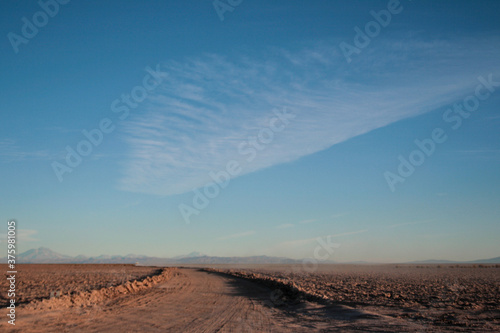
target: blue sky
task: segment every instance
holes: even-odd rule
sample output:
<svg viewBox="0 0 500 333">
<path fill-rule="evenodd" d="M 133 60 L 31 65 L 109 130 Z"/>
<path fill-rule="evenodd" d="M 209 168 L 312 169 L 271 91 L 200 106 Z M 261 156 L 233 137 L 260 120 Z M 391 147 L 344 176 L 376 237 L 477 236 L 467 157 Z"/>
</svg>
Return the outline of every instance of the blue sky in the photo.
<svg viewBox="0 0 500 333">
<path fill-rule="evenodd" d="M 337 244 L 327 260 L 395 262 L 433 258 L 463 260 L 500 256 L 500 174 L 500 60 L 500 3 L 493 1 L 474 2 L 390 1 L 244 1 L 218 11 L 211 1 L 162 2 L 158 1 L 74 1 L 49 7 L 53 15 L 37 14 L 44 9 L 35 1 L 9 1 L 0 4 L 1 52 L 0 192 L 0 220 L 17 219 L 20 251 L 44 245 L 67 255 L 135 254 L 174 256 L 194 251 L 220 256 L 271 255 L 320 260 L 317 249 L 326 241 Z M 409 175 L 399 174 L 400 158 L 415 163 Z M 414 141 L 430 142 L 436 129 L 440 134 L 426 153 Z M 216 185 L 213 174 L 228 174 L 233 170 L 231 179 Z M 34 20 L 39 22 L 38 33 L 28 38 L 25 34 Z M 84 155 L 67 160 L 68 150 Z M 358 51 L 346 54 L 346 43 Z M 93 134 L 94 145 L 82 131 Z M 372 12 L 377 13 L 382 23 L 377 23 Z"/>
</svg>

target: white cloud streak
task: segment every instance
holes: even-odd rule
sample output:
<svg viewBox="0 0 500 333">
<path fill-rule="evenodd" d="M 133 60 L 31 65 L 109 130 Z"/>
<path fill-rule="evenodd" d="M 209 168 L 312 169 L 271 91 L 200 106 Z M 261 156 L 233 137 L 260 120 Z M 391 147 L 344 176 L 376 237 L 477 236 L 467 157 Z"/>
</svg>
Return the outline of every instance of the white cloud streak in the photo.
<svg viewBox="0 0 500 333">
<path fill-rule="evenodd" d="M 386 226 L 386 228 L 395 228 L 405 226 L 416 225 L 423 224 L 427 224 L 433 222 L 435 222 L 435 220 L 428 220 L 424 221 L 420 221 L 412 222 L 400 223 Z"/>
<path fill-rule="evenodd" d="M 298 223 L 301 224 L 307 224 L 312 223 L 318 220 L 314 219 L 306 219 L 308 220 L 303 220 Z"/>
<path fill-rule="evenodd" d="M 294 227 L 294 224 L 283 224 L 276 226 L 276 229 L 285 229 Z"/>
<path fill-rule="evenodd" d="M 245 231 L 247 232 L 238 233 L 221 237 L 216 240 L 227 240 L 232 239 L 245 237 L 253 235 L 257 232 L 254 231 Z"/>
<path fill-rule="evenodd" d="M 11 139 L 2 139 L 0 142 L 0 162 L 7 163 L 28 161 L 29 160 L 48 160 L 54 157 L 55 155 L 46 150 L 30 151 L 24 151 L 17 145 L 15 140 Z"/>
<path fill-rule="evenodd" d="M 129 152 L 123 164 L 123 174 L 119 182 L 119 188 L 128 191 L 162 195 L 185 193 L 210 181 L 209 172 L 224 170 L 227 162 L 232 159 L 239 161 L 243 168 L 241 175 L 279 164 L 288 162 L 328 148 L 335 144 L 403 119 L 416 116 L 454 102 L 472 90 L 480 75 L 497 74 L 500 69 L 498 38 L 469 39 L 471 40 L 426 42 L 408 41 L 404 44 L 387 40 L 382 48 L 365 53 L 356 64 L 347 65 L 334 44 L 322 43 L 296 52 L 276 49 L 252 58 L 243 56 L 232 59 L 216 55 L 208 55 L 180 63 L 171 61 L 163 65 L 163 69 L 168 75 L 162 86 L 153 93 L 145 109 L 136 111 L 125 124 L 124 133 Z M 274 140 L 250 163 L 245 159 L 249 156 L 238 154 L 238 146 L 267 125 L 272 115 L 272 109 L 286 107 L 297 116 L 282 132 L 276 134 Z"/>
<path fill-rule="evenodd" d="M 19 229 L 17 230 L 16 239 L 17 241 L 22 243 L 29 242 L 35 242 L 40 240 L 34 237 L 32 237 L 38 233 L 38 231 L 37 230 L 27 229 Z M 7 241 L 7 234 L 3 233 L 1 234 L 0 235 L 0 242 L 2 243 L 6 243 Z"/>
<path fill-rule="evenodd" d="M 301 246 L 302 246 L 316 242 L 318 238 L 334 238 L 352 235 L 355 234 L 364 233 L 368 231 L 368 229 L 364 229 L 362 230 L 342 233 L 329 235 L 325 236 L 320 236 L 311 238 L 296 240 L 282 242 L 277 245 L 278 248 L 295 248 Z"/>
</svg>

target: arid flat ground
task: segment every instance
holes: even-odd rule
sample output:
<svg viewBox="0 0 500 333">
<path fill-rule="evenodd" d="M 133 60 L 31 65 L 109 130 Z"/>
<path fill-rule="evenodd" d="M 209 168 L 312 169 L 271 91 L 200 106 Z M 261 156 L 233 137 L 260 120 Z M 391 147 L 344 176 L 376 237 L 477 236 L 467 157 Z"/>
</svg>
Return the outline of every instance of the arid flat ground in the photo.
<svg viewBox="0 0 500 333">
<path fill-rule="evenodd" d="M 320 265 L 314 268 L 310 265 L 243 267 L 236 268 L 219 265 L 213 267 L 218 271 L 260 282 L 275 288 L 275 282 L 287 286 L 284 290 L 314 299 L 325 300 L 330 303 L 342 304 L 395 318 L 407 319 L 438 331 L 444 330 L 457 331 L 475 331 L 479 332 L 490 331 L 500 332 L 500 265 L 434 265 Z"/>
<path fill-rule="evenodd" d="M 62 295 L 73 294 L 122 284 L 130 280 L 139 280 L 149 275 L 157 274 L 162 270 L 157 267 L 145 267 L 123 264 L 112 264 L 114 265 L 102 264 L 98 265 L 92 264 L 17 264 L 16 288 L 17 304 L 25 304 L 34 301 Z M 3 291 L 0 295 L 0 304 L 3 308 L 7 303 L 7 294 Z M 2 278 L 0 285 L 1 291 L 5 290 L 8 285 L 7 279 Z M 5 273 L 8 270 L 6 265 L 0 265 Z"/>
<path fill-rule="evenodd" d="M 70 286 L 76 275 L 86 275 L 87 279 L 100 277 L 102 286 L 99 290 L 86 290 L 41 301 L 37 300 L 18 306 L 16 326 L 9 325 L 5 318 L 0 324 L 0 331 L 23 332 L 351 332 L 377 332 L 498 331 L 500 327 L 499 288 L 499 268 L 459 267 L 455 268 L 431 266 L 426 267 L 385 265 L 376 266 L 340 265 L 319 266 L 313 271 L 305 272 L 303 267 L 291 266 L 214 267 L 241 277 L 215 272 L 208 272 L 194 268 L 168 268 L 159 273 L 157 268 L 121 265 L 119 270 L 136 272 L 138 281 L 108 287 L 103 271 L 115 269 L 119 265 L 26 265 L 23 278 L 19 273 L 19 279 L 30 277 L 30 268 L 34 267 L 31 274 L 40 275 L 45 266 L 46 273 L 57 279 L 59 286 L 66 280 Z M 51 289 L 50 280 L 44 279 L 44 285 L 26 282 L 33 289 Z M 146 278 L 144 269 L 148 269 L 155 278 Z M 449 299 L 449 290 L 457 297 Z M 428 299 L 435 300 L 435 304 L 427 303 Z M 28 292 L 24 298 L 32 298 Z"/>
</svg>

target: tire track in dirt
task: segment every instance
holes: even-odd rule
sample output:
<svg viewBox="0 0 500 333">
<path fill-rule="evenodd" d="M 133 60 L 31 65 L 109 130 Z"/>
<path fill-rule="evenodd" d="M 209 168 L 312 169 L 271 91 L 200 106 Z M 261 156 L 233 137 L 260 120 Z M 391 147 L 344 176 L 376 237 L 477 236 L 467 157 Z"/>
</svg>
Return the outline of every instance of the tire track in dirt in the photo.
<svg viewBox="0 0 500 333">
<path fill-rule="evenodd" d="M 194 269 L 176 269 L 170 279 L 147 289 L 113 298 L 99 305 L 101 310 L 88 314 L 75 312 L 74 309 L 60 308 L 41 311 L 27 309 L 20 313 L 18 324 L 11 332 L 186 332 L 307 332 L 392 331 L 405 332 L 426 331 L 423 327 L 400 320 L 391 320 L 343 306 L 327 306 L 312 302 L 304 302 L 274 306 L 271 300 L 273 289 L 242 279 Z"/>
</svg>

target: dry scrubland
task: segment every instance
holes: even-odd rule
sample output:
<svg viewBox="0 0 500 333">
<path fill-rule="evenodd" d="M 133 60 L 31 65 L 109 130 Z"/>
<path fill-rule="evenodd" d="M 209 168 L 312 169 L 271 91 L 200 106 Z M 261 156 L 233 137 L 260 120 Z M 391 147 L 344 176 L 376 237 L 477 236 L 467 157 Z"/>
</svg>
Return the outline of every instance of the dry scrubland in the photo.
<svg viewBox="0 0 500 333">
<path fill-rule="evenodd" d="M 339 303 L 367 310 L 396 318 L 407 319 L 421 323 L 433 330 L 468 331 L 500 331 L 500 265 L 320 265 L 314 269 L 300 265 L 292 266 L 241 266 L 236 269 L 221 265 L 213 265 L 210 269 L 262 283 L 280 292 L 286 300 L 296 301 L 302 299 Z"/>
</svg>

